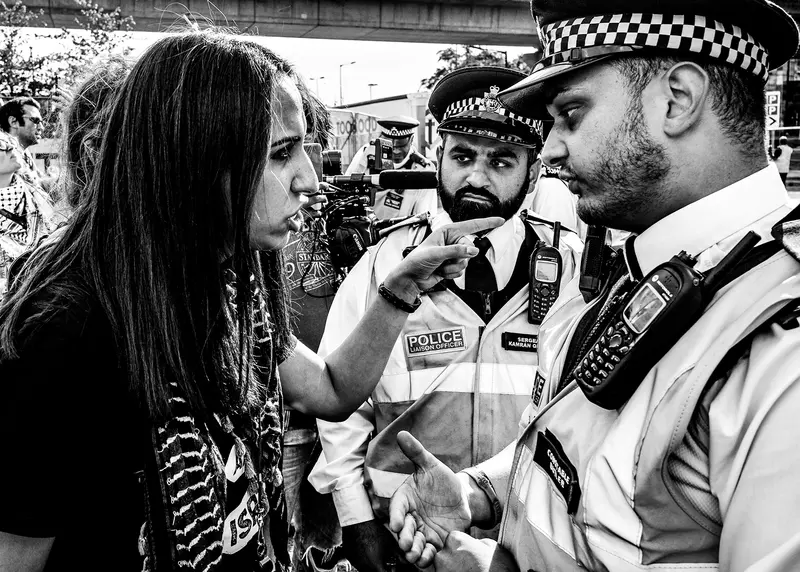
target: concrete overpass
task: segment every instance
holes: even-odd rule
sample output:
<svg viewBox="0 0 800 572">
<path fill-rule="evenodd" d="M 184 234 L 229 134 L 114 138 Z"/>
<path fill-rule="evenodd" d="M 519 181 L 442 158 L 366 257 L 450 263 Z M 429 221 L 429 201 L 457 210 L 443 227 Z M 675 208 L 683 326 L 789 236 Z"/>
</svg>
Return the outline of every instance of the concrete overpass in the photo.
<svg viewBox="0 0 800 572">
<path fill-rule="evenodd" d="M 120 7 L 123 14 L 133 16 L 139 31 L 163 31 L 176 20 L 176 16 L 188 11 L 210 19 L 219 24 L 227 20 L 241 29 L 262 35 L 273 36 L 359 40 L 528 46 L 539 45 L 529 10 L 529 0 L 219 0 L 213 0 L 214 8 L 208 0 L 182 0 L 176 3 L 165 0 L 96 0 L 101 7 L 111 9 Z M 50 27 L 75 27 L 74 18 L 79 12 L 73 0 L 26 0 L 29 9 L 42 9 Z"/>
</svg>

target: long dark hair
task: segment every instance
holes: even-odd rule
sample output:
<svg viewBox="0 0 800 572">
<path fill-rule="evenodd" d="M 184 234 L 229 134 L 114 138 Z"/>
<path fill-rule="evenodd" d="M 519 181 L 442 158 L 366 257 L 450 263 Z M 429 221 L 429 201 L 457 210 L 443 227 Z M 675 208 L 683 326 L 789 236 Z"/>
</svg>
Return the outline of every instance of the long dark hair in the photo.
<svg viewBox="0 0 800 572">
<path fill-rule="evenodd" d="M 91 71 L 80 80 L 69 103 L 61 114 L 62 155 L 65 168 L 59 182 L 70 208 L 75 209 L 91 179 L 98 156 L 104 126 L 111 108 L 110 103 L 116 90 L 131 70 L 134 62 L 121 56 L 113 56 Z"/>
<path fill-rule="evenodd" d="M 249 245 L 249 224 L 254 196 L 267 161 L 273 117 L 272 102 L 279 80 L 295 73 L 288 63 L 263 46 L 216 30 L 178 34 L 159 40 L 144 53 L 113 97 L 93 176 L 82 201 L 63 236 L 29 262 L 16 290 L 0 305 L 0 357 L 17 356 L 16 338 L 26 302 L 38 299 L 46 288 L 60 290 L 68 300 L 75 295 L 73 275 L 80 273 L 112 326 L 122 368 L 128 373 L 130 384 L 153 419 L 168 415 L 168 384 L 174 382 L 198 414 L 247 407 L 260 398 L 259 372 L 253 357 L 255 300 L 249 293 L 255 284 L 265 292 L 277 345 L 285 343 L 289 335 L 287 295 L 280 252 L 268 252 L 259 258 Z M 235 277 L 233 304 L 226 302 L 231 293 L 224 275 L 229 269 Z M 48 307 L 35 311 L 29 320 L 46 320 Z"/>
</svg>

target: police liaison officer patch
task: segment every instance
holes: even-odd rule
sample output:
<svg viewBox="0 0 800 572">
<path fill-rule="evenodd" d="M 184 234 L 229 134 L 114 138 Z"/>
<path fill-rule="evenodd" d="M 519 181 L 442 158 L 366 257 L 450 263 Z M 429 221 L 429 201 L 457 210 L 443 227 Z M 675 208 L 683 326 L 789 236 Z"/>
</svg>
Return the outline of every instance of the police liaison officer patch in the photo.
<svg viewBox="0 0 800 572">
<path fill-rule="evenodd" d="M 417 332 L 404 335 L 404 350 L 408 358 L 444 353 L 463 350 L 465 347 L 464 328 L 455 328 L 426 332 Z"/>
</svg>

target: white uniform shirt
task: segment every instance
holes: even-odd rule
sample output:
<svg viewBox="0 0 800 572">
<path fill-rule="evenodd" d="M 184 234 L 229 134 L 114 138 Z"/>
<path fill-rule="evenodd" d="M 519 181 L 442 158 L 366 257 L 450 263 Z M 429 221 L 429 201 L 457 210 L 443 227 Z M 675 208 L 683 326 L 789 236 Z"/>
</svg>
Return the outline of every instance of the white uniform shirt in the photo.
<svg viewBox="0 0 800 572">
<path fill-rule="evenodd" d="M 324 453 L 309 476 L 309 481 L 320 493 L 331 493 L 342 527 L 374 519 L 373 511 L 364 484 L 364 459 L 370 434 L 374 431 L 373 419 L 365 417 L 363 410 L 358 410 L 344 423 L 331 423 L 319 421 L 320 435 L 324 448 L 334 460 L 329 464 Z M 516 215 L 500 227 L 494 229 L 485 236 L 493 243 L 486 255 L 494 270 L 499 290 L 504 288 L 511 278 L 519 251 L 525 239 L 525 223 Z M 351 332 L 357 322 L 353 307 L 334 302 L 329 314 L 318 354 L 323 357 L 332 353 Z M 364 292 L 370 283 L 368 256 L 364 256 L 347 277 L 337 294 L 337 300 L 365 300 Z M 448 214 L 442 213 L 430 221 L 433 231 L 452 222 Z M 464 275 L 455 281 L 460 288 L 464 286 Z"/>
<path fill-rule="evenodd" d="M 695 508 L 721 524 L 719 570 L 795 571 L 800 561 L 800 490 L 797 486 L 800 464 L 797 446 L 800 435 L 797 414 L 800 409 L 800 329 L 772 327 L 753 343 L 750 353 L 736 364 L 726 379 L 709 386 L 681 445 L 670 458 L 669 472 Z M 664 218 L 634 239 L 634 257 L 625 256 L 631 275 L 644 275 L 682 250 L 699 257 L 696 269 L 702 271 L 714 267 L 750 229 L 758 233 L 764 242 L 770 240 L 770 228 L 792 209 L 776 167 L 772 165 Z M 498 489 L 499 499 L 505 500 L 510 458 L 498 456 L 480 465 Z M 595 495 L 599 515 L 616 524 L 620 516 L 610 507 L 603 508 L 604 499 Z M 539 344 L 549 344 L 543 329 Z M 615 491 L 622 483 L 607 483 Z M 603 551 L 597 551 L 596 558 L 605 558 Z M 536 511 L 536 507 L 526 507 L 525 511 Z"/>
</svg>

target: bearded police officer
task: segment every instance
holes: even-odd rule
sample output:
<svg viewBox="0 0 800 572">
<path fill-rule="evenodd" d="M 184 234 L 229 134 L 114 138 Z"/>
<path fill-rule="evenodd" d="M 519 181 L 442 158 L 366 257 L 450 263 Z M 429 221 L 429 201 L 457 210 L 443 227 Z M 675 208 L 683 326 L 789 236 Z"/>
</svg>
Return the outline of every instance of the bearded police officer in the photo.
<svg viewBox="0 0 800 572">
<path fill-rule="evenodd" d="M 782 66 L 798 49 L 798 29 L 790 15 L 768 0 L 561 1 L 532 0 L 545 54 L 529 78 L 500 96 L 515 112 L 548 113 L 556 120 L 543 150 L 544 161 L 561 168 L 584 220 L 633 232 L 622 251 L 609 258 L 601 289 L 570 285 L 541 327 L 537 383 L 515 448 L 456 476 L 405 433 L 399 439 L 419 469 L 392 499 L 391 525 L 412 560 L 425 565 L 435 556 L 436 570 L 607 571 L 797 571 L 800 560 L 800 454 L 796 448 L 800 437 L 800 330 L 796 303 L 800 295 L 800 229 L 775 165 L 769 164 L 765 149 L 764 87 L 769 70 Z M 459 531 L 476 522 L 489 527 L 502 518 L 499 543 L 480 542 Z"/>
<path fill-rule="evenodd" d="M 435 164 L 418 152 L 414 145 L 415 135 L 419 122 L 411 117 L 403 116 L 394 116 L 376 120 L 381 129 L 381 137 L 392 142 L 392 169 L 421 170 L 435 171 Z M 437 210 L 437 198 L 433 189 L 383 189 L 377 191 L 373 209 L 379 220 L 428 212 L 435 214 Z M 365 145 L 357 152 L 346 171 L 346 175 L 357 173 L 374 173 L 375 169 L 369 164 L 376 159 L 372 155 L 374 151 L 373 145 Z"/>
<path fill-rule="evenodd" d="M 520 216 L 519 211 L 529 185 L 529 168 L 541 147 L 540 123 L 527 116 L 509 112 L 496 97 L 499 92 L 526 77 L 519 71 L 492 67 L 458 69 L 442 79 L 430 95 L 429 108 L 438 122 L 443 144 L 438 151 L 439 195 L 444 211 L 428 225 L 397 230 L 369 251 L 347 277 L 334 300 L 320 347 L 322 356 L 334 350 L 345 338 L 388 269 L 429 232 L 445 223 L 492 215 L 504 218 L 507 222 L 475 242 L 483 253 L 469 266 L 465 278 L 424 296 L 395 348 L 372 399 L 342 424 L 319 422 L 324 456 L 309 478 L 321 493 L 332 492 L 343 531 L 345 553 L 360 572 L 388 570 L 398 546 L 384 526 L 387 500 L 413 469 L 396 446 L 397 431 L 410 428 L 455 471 L 491 457 L 516 437 L 519 417 L 529 401 L 534 379 L 527 374 L 537 363 L 538 320 L 529 320 L 532 251 L 554 243 L 554 224 L 537 218 Z M 575 272 L 582 244 L 575 233 L 563 228 L 554 256 L 560 260 L 560 276 L 555 262 L 540 269 L 542 281 L 532 301 L 537 308 L 547 303 L 547 290 L 555 291 L 567 283 Z M 374 512 L 363 482 L 368 479 L 382 511 Z"/>
</svg>

